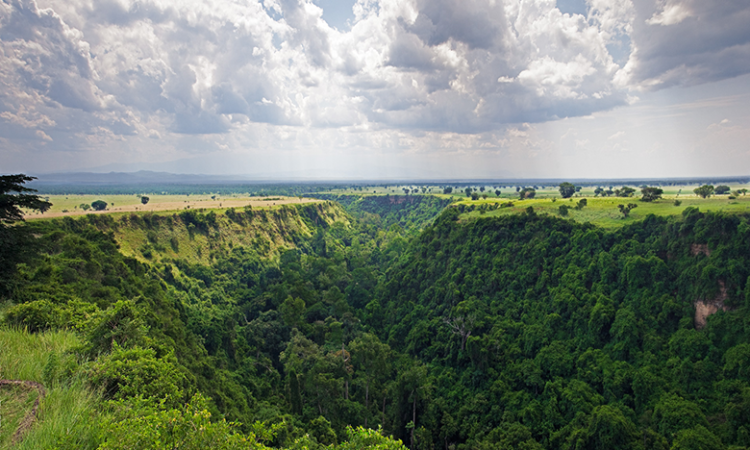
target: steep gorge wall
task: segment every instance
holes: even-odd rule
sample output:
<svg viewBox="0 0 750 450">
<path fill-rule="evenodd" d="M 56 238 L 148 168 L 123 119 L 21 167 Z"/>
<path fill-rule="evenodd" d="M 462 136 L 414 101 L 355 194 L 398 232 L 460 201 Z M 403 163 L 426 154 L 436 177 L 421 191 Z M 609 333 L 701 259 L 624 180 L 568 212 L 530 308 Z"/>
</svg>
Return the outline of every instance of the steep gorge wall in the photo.
<svg viewBox="0 0 750 450">
<path fill-rule="evenodd" d="M 123 215 L 119 217 L 91 215 L 79 220 L 87 220 L 96 226 L 99 230 L 112 233 L 123 254 L 145 262 L 155 262 L 164 259 L 182 259 L 192 263 L 209 264 L 222 252 L 226 252 L 237 246 L 253 247 L 268 256 L 274 256 L 284 249 L 296 247 L 300 239 L 312 235 L 316 227 L 328 228 L 336 224 L 346 227 L 350 225 L 349 217 L 339 204 L 331 202 L 324 202 L 264 209 L 227 210 L 223 211 L 187 210 L 177 213 L 152 213 Z"/>
</svg>

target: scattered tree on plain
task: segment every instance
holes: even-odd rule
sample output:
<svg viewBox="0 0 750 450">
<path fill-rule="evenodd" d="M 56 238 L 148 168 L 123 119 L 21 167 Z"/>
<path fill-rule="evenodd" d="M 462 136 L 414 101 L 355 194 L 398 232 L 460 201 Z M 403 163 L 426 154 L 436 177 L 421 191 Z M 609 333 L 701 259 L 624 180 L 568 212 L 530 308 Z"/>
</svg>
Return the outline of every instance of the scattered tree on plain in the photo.
<svg viewBox="0 0 750 450">
<path fill-rule="evenodd" d="M 641 189 L 642 195 L 641 201 L 647 202 L 651 202 L 662 198 L 663 189 L 656 187 L 650 187 L 646 186 Z"/>
<path fill-rule="evenodd" d="M 715 187 L 714 193 L 717 195 L 722 195 L 726 194 L 730 192 L 730 187 L 726 185 L 719 185 Z"/>
<path fill-rule="evenodd" d="M 703 198 L 707 198 L 714 194 L 714 186 L 712 185 L 704 185 L 694 189 L 694 193 L 699 196 Z"/>
<path fill-rule="evenodd" d="M 576 186 L 571 183 L 567 182 L 564 182 L 559 185 L 559 191 L 563 199 L 564 198 L 569 198 L 573 196 L 575 194 L 576 190 Z"/>
<path fill-rule="evenodd" d="M 107 205 L 107 203 L 102 200 L 97 200 L 93 202 L 92 201 L 91 206 L 92 208 L 97 211 L 102 211 L 106 209 Z"/>
<path fill-rule="evenodd" d="M 628 217 L 630 212 L 632 209 L 637 208 L 638 204 L 630 203 L 625 206 L 626 205 L 619 204 L 618 207 L 621 213 L 623 214 L 624 218 Z"/>
<path fill-rule="evenodd" d="M 535 196 L 536 191 L 532 188 L 523 188 L 523 189 L 519 191 L 519 197 L 521 200 L 534 198 Z"/>
<path fill-rule="evenodd" d="M 614 191 L 615 195 L 618 197 L 631 197 L 635 193 L 635 189 L 627 186 L 623 186 L 623 187 Z"/>
<path fill-rule="evenodd" d="M 141 202 L 144 206 L 145 205 L 149 202 L 150 198 L 147 196 L 141 196 Z"/>
</svg>

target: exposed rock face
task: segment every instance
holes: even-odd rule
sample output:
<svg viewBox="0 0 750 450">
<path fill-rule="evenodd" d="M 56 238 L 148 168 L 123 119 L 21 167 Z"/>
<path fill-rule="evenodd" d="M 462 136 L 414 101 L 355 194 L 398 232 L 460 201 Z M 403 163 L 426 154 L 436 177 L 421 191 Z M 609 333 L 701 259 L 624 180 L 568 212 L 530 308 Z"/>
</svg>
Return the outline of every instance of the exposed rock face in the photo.
<svg viewBox="0 0 750 450">
<path fill-rule="evenodd" d="M 695 308 L 695 317 L 694 322 L 697 329 L 703 328 L 706 324 L 707 317 L 721 310 L 726 311 L 730 309 L 724 303 L 727 298 L 727 293 L 724 281 L 718 280 L 720 288 L 719 292 L 715 298 L 703 300 L 697 300 L 694 302 Z"/>
<path fill-rule="evenodd" d="M 702 253 L 706 256 L 710 256 L 711 253 L 709 249 L 707 244 L 692 244 L 691 247 L 691 256 L 695 256 Z"/>
</svg>

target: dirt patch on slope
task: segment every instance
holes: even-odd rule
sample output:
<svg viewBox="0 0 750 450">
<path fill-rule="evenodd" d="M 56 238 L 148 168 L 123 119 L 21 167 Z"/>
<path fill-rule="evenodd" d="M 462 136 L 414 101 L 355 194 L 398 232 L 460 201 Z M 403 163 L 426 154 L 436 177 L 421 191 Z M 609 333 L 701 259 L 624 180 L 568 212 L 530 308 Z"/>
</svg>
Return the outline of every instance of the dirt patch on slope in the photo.
<svg viewBox="0 0 750 450">
<path fill-rule="evenodd" d="M 32 390 L 36 389 L 39 394 L 34 403 L 32 408 L 24 417 L 21 421 L 13 436 L 12 441 L 14 445 L 18 443 L 22 439 L 23 435 L 33 424 L 36 419 L 40 402 L 46 396 L 46 391 L 43 385 L 37 382 L 24 380 L 6 380 L 0 379 L 0 386 L 7 385 L 5 386 L 12 385 L 25 387 Z"/>
<path fill-rule="evenodd" d="M 699 254 L 703 254 L 706 256 L 710 256 L 711 253 L 709 248 L 707 244 L 692 244 L 691 247 L 690 251 L 692 256 L 695 256 Z"/>
<path fill-rule="evenodd" d="M 709 316 L 719 311 L 719 310 L 728 311 L 730 308 L 726 306 L 724 302 L 727 298 L 727 292 L 725 282 L 719 279 L 719 293 L 713 299 L 701 300 L 696 300 L 694 304 L 695 306 L 695 315 L 694 322 L 697 329 L 701 329 L 706 325 L 706 321 Z"/>
</svg>

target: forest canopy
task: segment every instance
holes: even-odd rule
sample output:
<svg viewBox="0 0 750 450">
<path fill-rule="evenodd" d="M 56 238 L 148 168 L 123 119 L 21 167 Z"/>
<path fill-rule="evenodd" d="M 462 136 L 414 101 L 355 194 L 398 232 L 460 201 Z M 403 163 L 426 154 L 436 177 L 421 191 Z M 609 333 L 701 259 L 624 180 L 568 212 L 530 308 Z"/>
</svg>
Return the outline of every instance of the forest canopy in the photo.
<svg viewBox="0 0 750 450">
<path fill-rule="evenodd" d="M 223 436 L 278 448 L 315 448 L 319 446 L 397 448 L 396 438 L 411 448 L 522 448 L 537 449 L 686 448 L 699 442 L 702 448 L 743 448 L 750 445 L 750 390 L 749 263 L 750 227 L 747 216 L 704 213 L 692 207 L 676 220 L 651 216 L 613 231 L 532 212 L 462 221 L 459 210 L 425 199 L 398 202 L 340 198 L 350 217 L 333 203 L 263 210 L 110 216 L 102 214 L 24 224 L 37 238 L 41 254 L 18 268 L 3 316 L 4 324 L 37 333 L 57 329 L 75 330 L 83 343 L 70 353 L 84 362 L 49 371 L 58 382 L 83 376 L 90 387 L 102 393 L 106 412 L 97 426 L 120 438 L 92 438 L 87 445 L 58 448 L 122 448 L 131 439 L 157 439 L 135 430 L 175 421 L 198 421 Z M 274 223 L 274 243 L 258 234 L 254 245 L 239 245 L 232 232 L 257 233 Z M 126 257 L 120 243 L 145 242 Z M 713 305 L 714 315 L 697 316 L 703 305 Z M 199 243 L 205 256 L 188 257 Z"/>
</svg>

